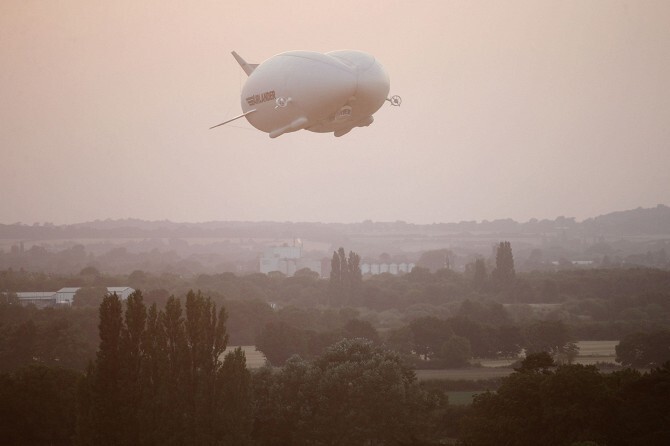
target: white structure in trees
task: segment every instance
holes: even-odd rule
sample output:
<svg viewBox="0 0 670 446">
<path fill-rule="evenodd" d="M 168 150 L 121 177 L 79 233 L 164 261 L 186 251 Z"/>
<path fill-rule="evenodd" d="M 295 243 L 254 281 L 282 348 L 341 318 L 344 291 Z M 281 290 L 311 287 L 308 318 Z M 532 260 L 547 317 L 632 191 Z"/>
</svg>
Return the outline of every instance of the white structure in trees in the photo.
<svg viewBox="0 0 670 446">
<path fill-rule="evenodd" d="M 55 305 L 72 305 L 76 292 L 82 287 L 66 287 L 54 292 L 20 292 L 16 293 L 20 304 L 24 305 L 33 304 L 40 308 Z M 108 294 L 112 294 L 116 293 L 121 300 L 127 299 L 129 295 L 135 291 L 132 287 L 107 287 Z"/>
<path fill-rule="evenodd" d="M 317 273 L 321 276 L 322 270 L 320 260 L 307 259 L 302 257 L 302 242 L 298 240 L 291 246 L 286 245 L 267 249 L 260 260 L 260 272 L 266 274 L 273 272 L 280 272 L 287 276 L 293 276 L 295 272 L 301 269 L 307 268 Z"/>
<path fill-rule="evenodd" d="M 402 263 L 398 264 L 394 263 L 389 264 L 385 263 L 362 263 L 361 266 L 361 271 L 362 275 L 375 275 L 385 273 L 389 273 L 395 275 L 411 272 L 415 265 L 414 263 Z"/>
</svg>

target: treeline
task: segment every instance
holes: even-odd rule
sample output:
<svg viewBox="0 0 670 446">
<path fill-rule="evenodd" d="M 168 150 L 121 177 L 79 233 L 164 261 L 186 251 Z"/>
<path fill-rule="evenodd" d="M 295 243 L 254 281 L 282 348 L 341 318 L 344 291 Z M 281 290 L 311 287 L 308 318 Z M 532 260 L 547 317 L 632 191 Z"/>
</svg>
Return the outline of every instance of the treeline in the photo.
<svg viewBox="0 0 670 446">
<path fill-rule="evenodd" d="M 452 328 L 433 338 L 430 356 L 448 358 L 452 354 L 441 354 L 445 342 L 450 341 L 452 351 L 468 352 L 467 339 L 472 357 L 511 356 L 521 348 L 529 348 L 529 330 L 538 320 L 559 321 L 567 328 L 569 340 L 621 339 L 636 332 L 647 333 L 670 328 L 670 272 L 653 269 L 585 270 L 547 273 L 515 273 L 509 255 L 510 248 L 504 246 L 499 263 L 489 273 L 484 262 L 477 260 L 465 274 L 442 268 L 433 272 L 419 267 L 401 277 L 385 274 L 368 278 L 361 278 L 356 265 L 360 260 L 353 252 L 345 257 L 343 249 L 333 255 L 334 274 L 332 280 L 324 280 L 307 270 L 300 271 L 293 277 L 257 274 L 242 276 L 227 273 L 189 278 L 175 275 L 154 275 L 138 270 L 126 276 L 105 276 L 92 267 L 84 268 L 77 276 L 59 276 L 17 271 L 0 271 L 0 368 L 12 371 L 27 363 L 55 364 L 82 370 L 96 350 L 96 313 L 108 286 L 128 285 L 143 291 L 144 302 L 164 307 L 171 296 L 183 296 L 191 289 L 199 289 L 219 307 L 226 306 L 230 311 L 228 331 L 232 345 L 261 345 L 273 363 L 281 363 L 293 353 L 315 358 L 329 344 L 343 337 L 356 336 L 363 330 L 371 340 L 376 336 L 399 351 L 424 351 L 426 347 L 409 328 L 413 321 L 431 317 L 447 322 Z M 17 305 L 15 291 L 54 291 L 64 286 L 82 286 L 75 296 L 73 308 L 49 308 L 42 310 Z"/>
<path fill-rule="evenodd" d="M 351 319 L 339 330 L 319 331 L 297 328 L 285 322 L 268 323 L 257 338 L 255 345 L 273 365 L 283 365 L 287 359 L 296 354 L 306 358 L 318 357 L 329 345 L 343 338 L 366 338 L 378 345 L 382 344 L 402 354 L 407 362 L 411 363 L 417 368 L 453 368 L 469 366 L 472 358 L 514 358 L 524 349 L 528 352 L 548 351 L 559 360 L 570 363 L 578 353 L 568 326 L 560 321 L 539 321 L 526 325 L 497 325 L 481 324 L 466 317 L 455 317 L 444 319 L 429 316 L 419 318 L 400 328 L 381 334 L 367 321 Z"/>
<path fill-rule="evenodd" d="M 523 350 L 529 352 L 548 351 L 561 363 L 570 363 L 578 353 L 574 340 L 578 340 L 573 327 L 559 320 L 534 320 L 514 324 L 506 315 L 499 303 L 484 305 L 467 301 L 460 306 L 456 316 L 444 318 L 425 316 L 416 318 L 398 328 L 381 332 L 369 321 L 360 319 L 360 313 L 350 308 L 323 311 L 289 307 L 274 312 L 268 305 L 257 301 L 246 305 L 232 300 L 226 326 L 228 332 L 245 332 L 257 349 L 263 352 L 272 365 L 279 366 L 296 353 L 307 360 L 323 355 L 327 347 L 345 338 L 366 338 L 378 346 L 384 345 L 400 353 L 406 362 L 417 368 L 444 368 L 467 367 L 478 358 L 514 358 Z M 48 308 L 43 310 L 15 305 L 0 304 L 0 371 L 13 371 L 30 364 L 56 366 L 83 371 L 89 360 L 94 359 L 98 340 L 97 310 L 93 308 Z M 648 367 L 660 364 L 666 359 L 670 338 L 668 329 L 646 332 L 633 332 L 623 337 L 617 351 L 617 357 L 624 366 Z M 173 296 L 168 302 L 176 301 Z"/>
<path fill-rule="evenodd" d="M 143 444 L 289 445 L 351 445 L 384 444 L 415 445 L 460 444 L 464 446 L 513 445 L 619 446 L 667 445 L 670 441 L 667 418 L 670 414 L 670 362 L 644 373 L 629 369 L 603 374 L 592 366 L 572 365 L 554 366 L 550 361 L 529 357 L 516 372 L 502 380 L 494 394 L 483 390 L 469 407 L 450 406 L 440 386 L 418 384 L 411 373 L 392 352 L 382 350 L 360 340 L 347 340 L 334 345 L 316 361 L 305 361 L 296 357 L 280 370 L 265 368 L 236 375 L 221 372 L 229 381 L 217 380 L 216 397 L 227 399 L 217 404 L 235 411 L 219 421 L 225 424 L 198 427 L 196 438 L 178 430 L 189 423 L 189 401 L 177 401 L 172 408 L 156 403 L 152 408 L 171 412 L 179 424 L 141 424 L 136 409 L 117 420 L 87 422 L 82 410 L 101 411 L 82 404 L 87 397 L 89 379 L 76 372 L 45 366 L 31 366 L 10 374 L 0 373 L 0 425 L 4 445 Z M 113 415 L 116 407 L 131 396 L 132 389 L 122 388 L 107 409 Z M 99 437 L 113 427 L 120 429 L 108 440 Z M 167 416 L 157 412 L 154 417 L 161 419 Z M 139 402 L 142 408 L 148 402 L 142 398 Z M 241 355 L 235 362 L 243 363 Z"/>
<path fill-rule="evenodd" d="M 218 271 L 254 271 L 258 269 L 257 250 L 263 250 L 262 245 L 254 250 L 238 244 L 232 244 L 224 241 L 204 246 L 196 244 L 191 245 L 183 240 L 174 239 L 167 242 L 159 239 L 141 239 L 118 246 L 110 241 L 103 251 L 100 247 L 78 244 L 57 250 L 36 244 L 25 249 L 23 244 L 15 245 L 7 252 L 0 250 L 0 269 L 23 270 L 53 274 L 70 275 L 88 266 L 93 265 L 110 273 L 120 274 L 139 269 L 167 272 L 174 274 L 189 275 Z"/>
<path fill-rule="evenodd" d="M 472 408 L 461 422 L 459 436 L 463 446 L 486 446 L 496 444 L 523 446 L 534 444 L 583 446 L 641 446 L 670 444 L 670 361 L 644 374 L 631 369 L 603 374 L 592 366 L 573 365 L 553 367 L 550 356 L 539 354 L 528 356 L 517 372 L 504 379 L 495 393 L 485 392 L 475 397 Z"/>
<path fill-rule="evenodd" d="M 0 372 L 10 372 L 31 364 L 58 367 L 80 371 L 84 371 L 89 361 L 94 358 L 98 345 L 98 308 L 46 308 L 40 311 L 33 306 L 23 307 L 17 304 L 8 304 L 3 301 L 0 305 Z"/>
<path fill-rule="evenodd" d="M 366 222 L 350 224 L 247 222 L 213 222 L 196 224 L 131 220 L 106 220 L 73 225 L 25 224 L 0 225 L 0 238 L 6 242 L 0 249 L 0 269 L 42 271 L 57 274 L 73 274 L 90 264 L 112 274 L 127 274 L 133 270 L 190 275 L 226 271 L 258 271 L 258 254 L 269 248 L 268 239 L 279 243 L 300 237 L 307 241 L 306 246 L 324 245 L 337 246 L 347 245 L 360 252 L 366 263 L 415 262 L 421 253 L 415 251 L 417 244 L 435 250 L 448 245 L 454 248 L 449 262 L 459 270 L 478 256 L 489 257 L 489 243 L 500 237 L 518 241 L 518 271 L 574 269 L 573 260 L 592 262 L 587 267 L 611 268 L 637 266 L 670 269 L 667 234 L 670 226 L 670 208 L 660 205 L 655 208 L 618 212 L 578 222 L 573 218 L 559 217 L 553 220 L 531 220 L 522 224 L 509 219 L 477 222 L 471 221 L 443 224 L 418 225 L 401 222 Z M 310 258 L 327 260 L 328 253 L 318 248 L 307 253 Z"/>
<path fill-rule="evenodd" d="M 322 354 L 327 346 L 343 338 L 363 337 L 400 353 L 406 362 L 418 369 L 437 369 L 469 367 L 479 359 L 490 358 L 516 358 L 524 351 L 527 355 L 546 351 L 558 364 L 571 364 L 579 354 L 574 330 L 561 320 L 537 320 L 514 324 L 504 318 L 495 318 L 498 313 L 495 306 L 479 308 L 475 311 L 489 311 L 491 315 L 486 323 L 477 322 L 468 316 L 476 306 L 467 302 L 461 306 L 460 315 L 443 319 L 432 316 L 418 317 L 400 328 L 380 333 L 367 321 L 351 319 L 339 329 L 321 330 L 299 328 L 284 321 L 267 323 L 256 340 L 256 346 L 274 366 L 280 366 L 293 355 L 297 354 L 305 358 L 313 358 Z M 643 368 L 655 367 L 670 359 L 670 329 L 661 329 L 645 332 L 637 331 L 624 335 L 616 349 L 616 360 L 624 366 Z"/>
<path fill-rule="evenodd" d="M 164 309 L 158 310 L 154 304 L 147 310 L 143 302 L 141 291 L 137 291 L 128 297 L 124 306 L 116 295 L 106 296 L 100 307 L 99 325 L 100 343 L 95 362 L 88 369 L 79 387 L 76 442 L 80 444 L 214 444 L 214 438 L 226 438 L 235 445 L 235 427 L 243 423 L 244 410 L 236 405 L 248 379 L 244 357 L 240 350 L 228 354 L 222 362 L 220 358 L 227 345 L 226 314 L 222 307 L 218 312 L 215 305 L 199 293 L 188 292 L 183 309 L 179 299 L 170 298 Z"/>
<path fill-rule="evenodd" d="M 667 420 L 670 415 L 670 361 L 645 373 L 629 369 L 604 375 L 592 366 L 570 365 L 556 366 L 549 352 L 530 353 L 511 376 L 502 379 L 496 393 L 481 392 L 470 407 L 451 407 L 441 386 L 419 384 L 401 355 L 363 338 L 339 340 L 311 360 L 291 357 L 281 369 L 266 367 L 253 371 L 247 369 L 244 353 L 239 349 L 222 355 L 227 345 L 227 311 L 199 293 L 188 292 L 184 304 L 173 296 L 161 309 L 153 303 L 148 309 L 139 290 L 122 303 L 115 295 L 104 297 L 99 309 L 99 347 L 85 374 L 45 365 L 24 367 L 13 373 L 0 373 L 0 430 L 6 445 L 52 444 L 57 445 L 161 445 L 165 444 L 222 445 L 417 445 L 458 444 L 473 446 L 496 444 L 523 445 L 533 444 L 581 446 L 628 445 L 667 445 L 670 439 Z M 658 342 L 658 336 L 635 340 L 634 344 Z M 670 340 L 666 332 L 661 342 Z"/>
<path fill-rule="evenodd" d="M 125 285 L 146 291 L 148 297 L 163 305 L 170 295 L 183 295 L 190 289 L 200 289 L 216 300 L 259 300 L 287 306 L 307 307 L 346 306 L 365 308 L 379 312 L 394 309 L 405 312 L 417 305 L 445 306 L 466 300 L 510 304 L 560 303 L 577 316 L 586 316 L 595 321 L 636 320 L 668 317 L 668 309 L 664 303 L 670 287 L 670 271 L 647 268 L 578 270 L 550 272 L 517 273 L 511 278 L 501 282 L 496 274 L 499 269 L 494 266 L 488 269 L 484 263 L 475 261 L 464 273 L 442 268 L 432 272 L 426 268 L 416 267 L 410 273 L 397 276 L 385 274 L 360 279 L 354 283 L 355 287 L 338 301 L 330 301 L 334 286 L 329 279 L 321 279 L 310 270 L 301 270 L 292 277 L 285 277 L 279 273 L 238 275 L 232 273 L 204 274 L 193 277 L 185 277 L 174 274 L 153 274 L 138 270 L 128 275 L 105 276 L 92 267 L 84 268 L 78 275 L 54 275 L 10 270 L 0 271 L 0 289 L 3 297 L 22 291 L 55 291 L 63 287 L 96 287 Z M 643 313 L 626 311 L 637 308 Z M 652 303 L 659 307 L 646 307 Z"/>
<path fill-rule="evenodd" d="M 138 219 L 109 219 L 66 225 L 56 225 L 48 223 L 28 225 L 20 223 L 12 224 L 0 224 L 0 237 L 4 239 L 43 240 L 91 239 L 97 240 L 142 239 L 215 238 L 249 238 L 282 239 L 288 234 L 302 234 L 312 240 L 328 241 L 342 236 L 339 229 L 350 225 L 315 223 L 270 222 L 224 222 L 183 223 L 166 221 L 146 221 Z"/>
<path fill-rule="evenodd" d="M 147 309 L 138 290 L 123 303 L 114 295 L 104 297 L 99 310 L 99 349 L 84 375 L 44 366 L 34 366 L 22 369 L 13 374 L 0 374 L 3 444 L 156 445 L 160 444 L 235 445 L 346 444 L 350 445 L 412 443 L 430 435 L 430 415 L 446 402 L 438 395 L 423 390 L 417 383 L 413 373 L 396 354 L 363 339 L 343 340 L 330 347 L 313 362 L 294 357 L 280 370 L 264 368 L 252 374 L 247 368 L 244 354 L 240 348 L 222 356 L 227 344 L 226 312 L 200 293 L 188 292 L 184 306 L 179 299 L 170 298 L 162 310 L 153 305 Z"/>
</svg>

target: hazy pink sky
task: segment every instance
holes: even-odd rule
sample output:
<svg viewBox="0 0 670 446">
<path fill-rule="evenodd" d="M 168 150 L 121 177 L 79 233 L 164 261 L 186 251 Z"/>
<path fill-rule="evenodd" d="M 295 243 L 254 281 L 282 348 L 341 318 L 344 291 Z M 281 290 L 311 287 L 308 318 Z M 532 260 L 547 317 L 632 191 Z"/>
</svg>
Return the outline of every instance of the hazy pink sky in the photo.
<svg viewBox="0 0 670 446">
<path fill-rule="evenodd" d="M 175 221 L 254 220 L 352 222 L 366 219 L 422 223 L 503 218 L 552 218 L 561 215 L 585 218 L 616 210 L 670 203 L 670 1 L 360 1 L 273 1 L 1 0 L 0 5 L 0 223 L 41 222 L 67 223 L 109 218 L 169 219 Z M 391 93 L 404 97 L 400 109 L 386 105 L 375 116 L 375 124 L 339 138 L 303 131 L 272 139 L 243 122 L 209 131 L 208 127 L 240 113 L 239 93 L 246 76 L 229 53 L 234 49 L 250 62 L 261 62 L 277 53 L 297 49 L 324 51 L 353 48 L 374 54 L 391 76 Z"/>
</svg>

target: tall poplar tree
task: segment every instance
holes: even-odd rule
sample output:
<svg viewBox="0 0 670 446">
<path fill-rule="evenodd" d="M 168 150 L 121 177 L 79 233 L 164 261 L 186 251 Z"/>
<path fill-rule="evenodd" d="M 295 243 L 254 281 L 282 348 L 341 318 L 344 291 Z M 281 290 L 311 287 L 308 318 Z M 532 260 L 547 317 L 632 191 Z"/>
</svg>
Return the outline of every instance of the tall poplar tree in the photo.
<svg viewBox="0 0 670 446">
<path fill-rule="evenodd" d="M 217 418 L 216 420 L 218 444 L 243 445 L 250 443 L 249 434 L 252 430 L 254 421 L 251 394 L 251 374 L 246 366 L 246 358 L 242 349 L 238 347 L 233 351 L 227 354 L 217 374 L 217 392 L 215 401 Z"/>
<path fill-rule="evenodd" d="M 343 247 L 340 248 L 334 252 L 331 261 L 331 273 L 329 283 L 329 304 L 332 306 L 341 306 L 351 303 L 358 294 L 361 287 L 362 279 L 360 264 L 360 256 L 354 252 L 350 251 L 348 258 Z"/>
<path fill-rule="evenodd" d="M 329 306 L 339 306 L 342 301 L 344 293 L 344 277 L 347 273 L 346 260 L 340 252 L 344 253 L 341 247 L 340 250 L 334 252 L 331 261 L 331 271 L 329 283 L 329 288 L 328 292 L 329 296 Z"/>
<path fill-rule="evenodd" d="M 487 278 L 487 273 L 485 264 L 484 259 L 478 258 L 475 261 L 474 266 L 473 285 L 475 289 L 480 290 L 484 288 Z"/>
<path fill-rule="evenodd" d="M 139 418 L 139 411 L 143 396 L 140 378 L 143 352 L 142 347 L 142 340 L 145 330 L 147 315 L 141 291 L 137 290 L 128 296 L 125 302 L 124 323 L 121 330 L 121 339 L 120 358 L 122 369 L 120 379 L 122 391 L 124 423 L 123 434 L 125 444 L 138 444 L 140 427 Z"/>
<path fill-rule="evenodd" d="M 198 292 L 188 291 L 184 313 L 179 299 L 170 296 L 163 311 L 158 311 L 154 304 L 147 313 L 140 291 L 135 291 L 125 302 L 125 319 L 122 315 L 123 306 L 117 295 L 105 296 L 100 307 L 100 345 L 96 360 L 90 367 L 80 386 L 77 432 L 75 442 L 81 445 L 119 445 L 246 444 L 251 429 L 250 380 L 243 351 L 239 350 L 227 356 L 224 363 L 220 359 L 227 345 L 226 314 L 224 307 L 218 310 L 213 302 Z"/>
<path fill-rule="evenodd" d="M 359 297 L 361 289 L 362 283 L 362 274 L 360 264 L 361 256 L 350 250 L 347 262 L 347 267 L 349 278 L 349 282 L 350 292 L 349 301 L 355 300 Z"/>
<path fill-rule="evenodd" d="M 226 348 L 228 339 L 225 324 L 227 316 L 223 308 L 217 313 L 215 304 L 198 292 L 189 291 L 186 300 L 186 336 L 189 359 L 188 387 L 191 391 L 187 396 L 190 407 L 187 422 L 188 431 L 191 436 L 191 440 L 196 444 L 213 444 L 217 421 L 215 413 L 216 376 L 221 366 L 221 362 L 219 358 Z"/>
<path fill-rule="evenodd" d="M 94 371 L 89 375 L 92 380 L 92 390 L 89 422 L 91 426 L 89 432 L 93 435 L 84 444 L 115 445 L 122 444 L 123 419 L 121 391 L 122 391 L 121 382 L 122 368 L 121 363 L 121 335 L 123 326 L 121 301 L 116 294 L 104 296 L 99 311 L 99 328 L 100 344 L 96 359 Z"/>
<path fill-rule="evenodd" d="M 167 344 L 163 325 L 164 313 L 158 311 L 155 303 L 148 309 L 145 330 L 142 336 L 142 354 L 139 380 L 142 391 L 142 399 L 139 410 L 138 419 L 141 426 L 139 444 L 169 444 L 170 437 L 168 426 L 174 426 L 166 416 L 169 413 L 164 400 L 167 395 L 167 376 L 168 367 Z"/>
<path fill-rule="evenodd" d="M 164 337 L 164 353 L 167 360 L 165 374 L 163 383 L 160 389 L 159 406 L 162 411 L 162 428 L 170 434 L 161 436 L 167 441 L 161 443 L 177 445 L 185 443 L 187 438 L 186 427 L 186 416 L 188 412 L 187 401 L 190 390 L 187 386 L 187 379 L 189 367 L 189 361 L 186 340 L 184 317 L 180 300 L 171 295 L 166 304 L 165 310 L 160 312 L 158 316 L 159 331 Z"/>
<path fill-rule="evenodd" d="M 496 267 L 492 273 L 492 277 L 498 286 L 504 287 L 513 283 L 515 276 L 514 262 L 511 245 L 509 241 L 500 242 L 496 252 Z"/>
</svg>

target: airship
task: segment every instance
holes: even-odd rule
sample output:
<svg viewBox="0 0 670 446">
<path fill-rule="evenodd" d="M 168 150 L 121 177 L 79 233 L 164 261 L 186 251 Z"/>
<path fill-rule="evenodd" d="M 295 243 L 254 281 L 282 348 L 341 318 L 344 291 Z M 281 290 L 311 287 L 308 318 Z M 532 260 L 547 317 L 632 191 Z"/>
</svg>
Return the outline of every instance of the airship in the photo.
<svg viewBox="0 0 670 446">
<path fill-rule="evenodd" d="M 248 77 L 241 91 L 241 104 L 243 113 L 211 128 L 215 128 L 244 117 L 255 128 L 268 134 L 271 139 L 284 134 L 304 130 L 320 133 L 332 133 L 337 137 L 343 136 L 356 127 L 366 127 L 374 122 L 373 116 L 387 101 L 394 106 L 399 106 L 403 100 L 397 95 L 389 98 L 390 83 L 388 74 L 379 62 L 371 55 L 362 51 L 343 50 L 324 53 L 305 51 L 289 51 L 274 56 L 259 64 L 249 64 L 233 50 L 232 54 Z"/>
</svg>

